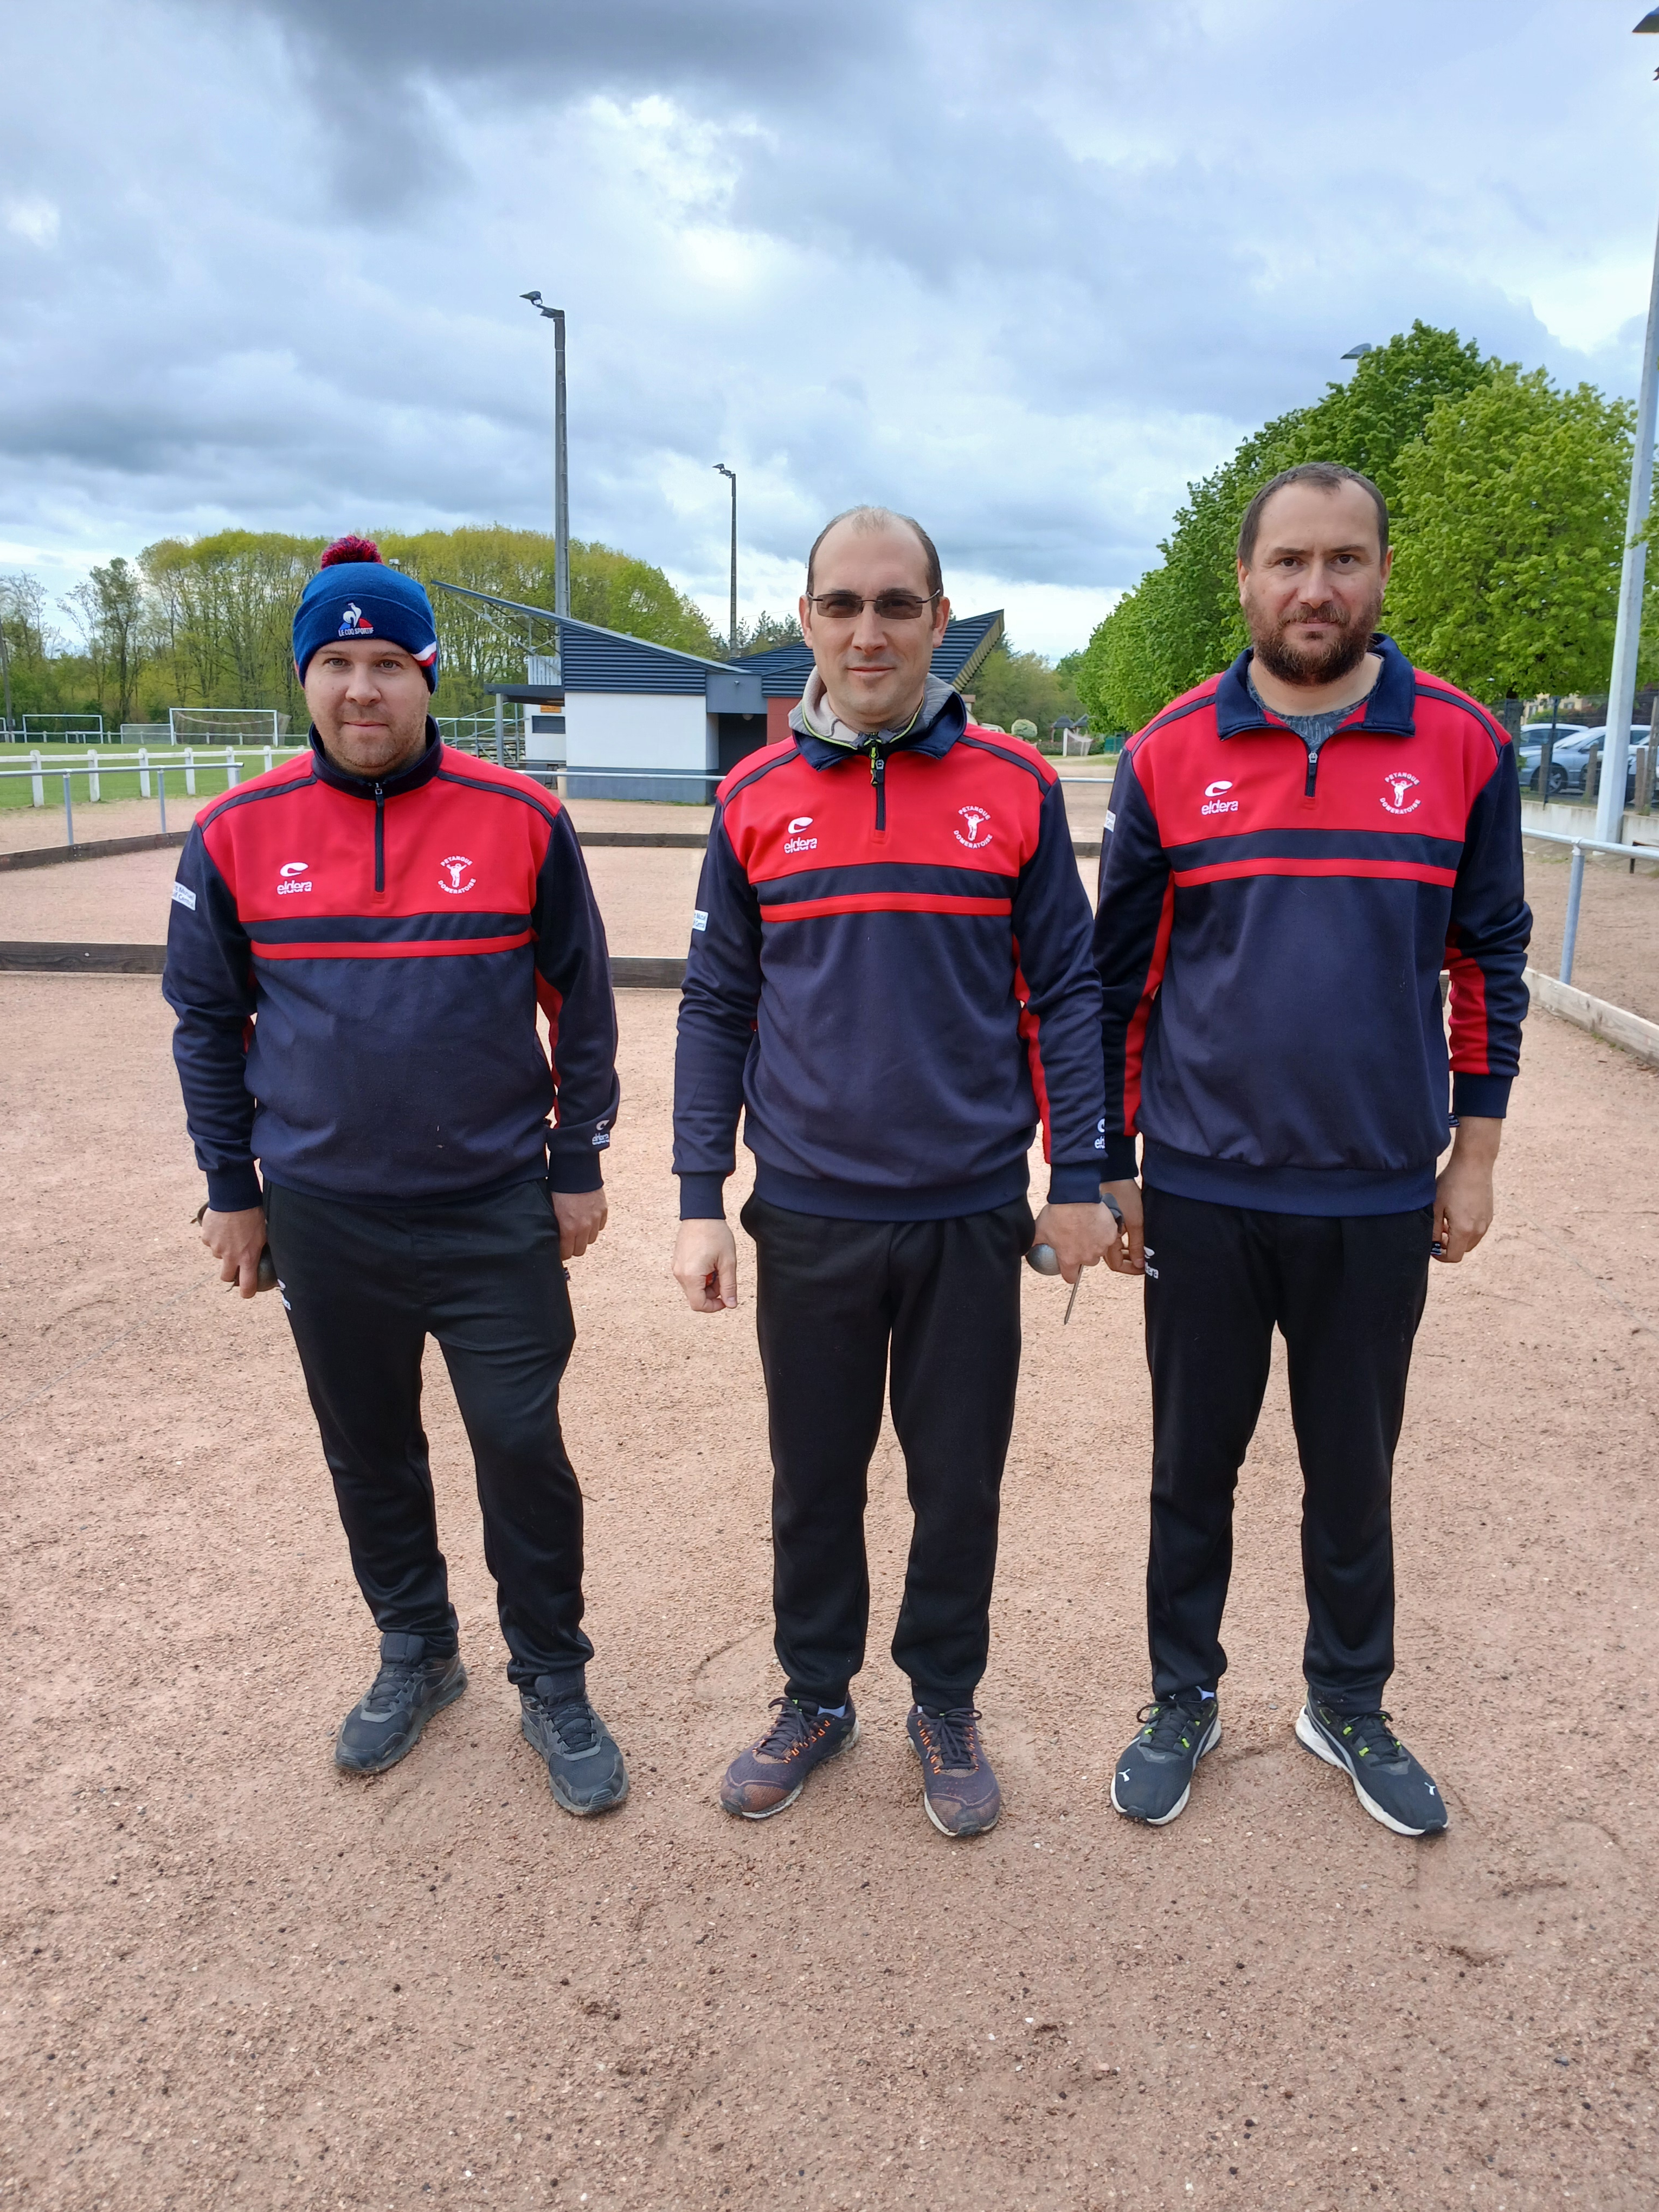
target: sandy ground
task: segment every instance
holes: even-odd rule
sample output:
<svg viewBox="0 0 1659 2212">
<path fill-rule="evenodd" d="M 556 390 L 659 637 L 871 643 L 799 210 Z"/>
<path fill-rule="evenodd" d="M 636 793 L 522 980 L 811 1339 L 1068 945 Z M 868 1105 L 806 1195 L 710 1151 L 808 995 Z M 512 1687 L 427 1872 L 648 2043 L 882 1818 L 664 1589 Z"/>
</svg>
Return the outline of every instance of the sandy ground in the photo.
<svg viewBox="0 0 1659 2212">
<path fill-rule="evenodd" d="M 589 1500 L 592 1688 L 630 1758 L 633 1799 L 603 1824 L 569 1821 L 515 1729 L 461 1431 L 440 1361 L 428 1364 L 428 1429 L 472 1688 L 399 1769 L 365 1784 L 331 1769 L 331 1732 L 372 1672 L 373 1656 L 279 1304 L 218 1290 L 188 1225 L 198 1199 L 154 980 L 0 977 L 1 1441 L 9 1723 L 0 1746 L 0 2203 L 59 2212 L 555 2205 L 618 2212 L 769 2208 L 1255 2208 L 1650 2206 L 1659 2196 L 1652 1916 L 1659 1820 L 1650 1778 L 1659 1560 L 1642 1536 L 1656 1445 L 1656 1209 L 1627 1164 L 1650 1148 L 1659 1077 L 1558 1022 L 1531 1024 L 1492 1237 L 1460 1271 L 1436 1272 L 1399 1462 L 1400 1726 L 1443 1783 L 1452 1831 L 1420 1846 L 1389 1835 L 1292 1739 L 1301 1634 L 1295 1467 L 1280 1370 L 1243 1477 L 1221 1747 L 1182 1820 L 1156 1834 L 1117 1820 L 1105 1792 L 1146 1683 L 1141 1606 L 1149 1408 L 1133 1287 L 1092 1275 L 1065 1331 L 1057 1288 L 1033 1278 L 984 1711 L 1008 1809 L 990 1838 L 953 1847 L 926 1824 L 886 1645 L 908 1535 L 901 1465 L 887 1433 L 871 1474 L 875 1644 L 858 1689 L 865 1739 L 781 1819 L 750 1827 L 720 1814 L 714 1783 L 772 1695 L 764 1419 L 750 1312 L 691 1316 L 666 1280 L 671 994 L 622 994 L 624 1114 L 611 1159 L 612 1228 L 574 1273 L 580 1332 L 566 1423 Z M 92 866 L 24 878 L 35 896 L 95 881 Z M 619 949 L 651 949 L 626 902 L 611 919 Z"/>
<path fill-rule="evenodd" d="M 177 866 L 176 852 L 163 850 L 0 875 L 0 939 L 151 943 L 164 939 L 168 890 Z M 1574 981 L 1580 988 L 1652 1020 L 1659 1020 L 1659 866 L 1610 862 L 1586 866 Z M 637 956 L 682 957 L 686 948 L 702 854 L 693 849 L 589 848 L 586 859 L 615 953 Z M 1532 842 L 1528 848 L 1528 894 L 1535 912 L 1533 960 L 1551 974 L 1558 972 L 1568 870 L 1559 849 Z M 672 828 L 696 810 L 651 807 L 624 802 L 590 802 L 575 810 L 584 827 L 650 826 L 666 817 Z M 1080 860 L 1079 872 L 1092 898 L 1098 862 Z"/>
<path fill-rule="evenodd" d="M 706 832 L 712 817 L 712 807 L 622 801 L 578 800 L 569 810 L 579 828 Z M 105 801 L 93 806 L 76 793 L 74 808 L 76 841 L 91 841 L 155 834 L 161 827 L 156 799 Z M 48 783 L 48 803 L 43 809 L 10 808 L 0 811 L 0 852 L 61 845 L 64 841 L 64 821 L 60 800 Z M 183 792 L 179 779 L 168 777 L 167 827 L 175 831 L 187 828 L 198 811 L 225 795 L 222 775 L 192 799 Z"/>
<path fill-rule="evenodd" d="M 0 939 L 160 944 L 166 939 L 170 891 L 179 859 L 177 849 L 164 849 L 0 874 Z M 648 848 L 590 848 L 586 857 L 614 953 L 679 957 L 685 953 L 702 854 L 696 850 Z"/>
</svg>

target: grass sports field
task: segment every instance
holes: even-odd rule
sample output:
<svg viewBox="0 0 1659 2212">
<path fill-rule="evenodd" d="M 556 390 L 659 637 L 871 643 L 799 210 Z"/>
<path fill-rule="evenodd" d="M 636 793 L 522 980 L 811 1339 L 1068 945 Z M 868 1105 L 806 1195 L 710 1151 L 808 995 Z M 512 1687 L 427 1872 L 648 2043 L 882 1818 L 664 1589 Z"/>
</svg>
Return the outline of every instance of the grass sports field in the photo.
<svg viewBox="0 0 1659 2212">
<path fill-rule="evenodd" d="M 1065 1331 L 1060 1288 L 1028 1279 L 1025 1381 L 1010 1462 L 985 1728 L 1008 1808 L 991 1837 L 951 1847 L 927 1825 L 886 1648 L 907 1538 L 902 1466 L 888 1431 L 872 1470 L 872 1657 L 857 1688 L 864 1740 L 776 1821 L 750 1827 L 719 1813 L 714 1785 L 771 1697 L 765 1421 L 749 1303 L 724 1320 L 691 1316 L 667 1278 L 672 993 L 626 992 L 611 1230 L 572 1273 L 580 1336 L 565 1399 L 568 1436 L 588 1496 L 592 1691 L 631 1760 L 633 1799 L 604 1824 L 569 1821 L 515 1728 L 461 1432 L 440 1360 L 428 1364 L 428 1425 L 471 1687 L 405 1764 L 375 1782 L 337 1775 L 329 1741 L 373 1657 L 280 1304 L 227 1297 L 189 1226 L 198 1200 L 155 979 L 0 976 L 3 1516 L 8 1702 L 0 1867 L 0 2203 L 55 2212 L 496 2206 L 650 2212 L 789 2206 L 1116 2212 L 1121 2208 L 1649 2208 L 1659 2196 L 1654 1897 L 1659 1820 L 1650 1776 L 1659 1565 L 1647 1533 L 1659 1404 L 1659 1215 L 1650 1168 L 1659 1074 L 1546 1016 L 1530 1020 L 1491 1238 L 1462 1269 L 1435 1272 L 1398 1464 L 1401 1668 L 1392 1710 L 1446 1790 L 1451 1832 L 1422 1845 L 1389 1836 L 1292 1739 L 1301 1632 L 1295 1460 L 1280 1371 L 1243 1478 L 1222 1745 L 1167 1832 L 1131 1829 L 1106 1804 L 1110 1765 L 1146 1692 L 1141 1607 L 1149 1413 L 1133 1287 L 1091 1273 Z M 160 938 L 171 854 L 0 877 L 1 936 Z M 695 854 L 596 852 L 593 870 L 617 952 L 678 951 Z"/>
<path fill-rule="evenodd" d="M 136 747 L 40 748 L 44 808 L 33 808 L 32 748 L 7 744 L 0 753 L 0 810 L 41 811 L 53 817 L 57 827 L 49 842 L 62 837 L 63 773 L 70 771 L 70 801 L 78 817 L 77 838 L 124 833 L 100 826 L 114 807 L 141 799 L 141 773 L 138 767 L 97 768 L 100 798 L 93 801 L 88 756 L 107 755 L 125 763 L 136 760 Z M 177 813 L 176 827 L 187 823 L 196 803 L 222 795 L 228 787 L 224 744 L 195 746 L 195 800 L 190 800 L 186 789 L 185 746 L 150 748 L 152 797 L 142 802 L 152 816 L 156 809 L 156 770 L 165 769 L 170 819 Z M 238 744 L 239 781 L 246 781 L 264 769 L 263 750 Z M 275 748 L 276 762 L 289 757 L 293 749 L 285 745 Z"/>
</svg>

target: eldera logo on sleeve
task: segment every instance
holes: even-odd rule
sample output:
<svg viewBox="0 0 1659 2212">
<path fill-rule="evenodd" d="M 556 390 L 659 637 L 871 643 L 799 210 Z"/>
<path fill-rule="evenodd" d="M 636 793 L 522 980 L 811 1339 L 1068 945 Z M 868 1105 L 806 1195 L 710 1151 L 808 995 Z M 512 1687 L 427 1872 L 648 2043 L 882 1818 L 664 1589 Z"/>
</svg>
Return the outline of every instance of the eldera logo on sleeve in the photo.
<svg viewBox="0 0 1659 2212">
<path fill-rule="evenodd" d="M 953 833 L 957 842 L 971 849 L 981 849 L 992 841 L 993 834 L 988 828 L 988 811 L 977 805 L 965 805 L 957 811 L 967 825 L 968 833 L 965 836 L 960 830 Z M 981 828 L 985 834 L 981 836 Z"/>
<path fill-rule="evenodd" d="M 1385 810 L 1395 815 L 1406 815 L 1417 810 L 1422 802 L 1419 798 L 1407 798 L 1407 794 L 1418 786 L 1419 780 L 1413 775 L 1404 772 L 1389 772 L 1384 778 L 1385 787 L 1381 802 Z"/>
<path fill-rule="evenodd" d="M 461 879 L 474 865 L 467 856 L 450 856 L 441 861 L 440 889 L 448 895 L 461 896 L 475 886 L 477 878 L 470 876 L 465 883 Z"/>
</svg>

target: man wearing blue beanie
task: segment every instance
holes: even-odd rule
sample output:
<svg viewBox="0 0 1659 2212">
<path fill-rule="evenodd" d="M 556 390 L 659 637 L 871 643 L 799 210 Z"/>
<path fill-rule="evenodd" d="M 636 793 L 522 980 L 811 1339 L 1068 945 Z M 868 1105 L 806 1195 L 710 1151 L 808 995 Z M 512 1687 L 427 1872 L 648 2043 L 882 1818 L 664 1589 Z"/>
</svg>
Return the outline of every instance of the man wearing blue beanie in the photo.
<svg viewBox="0 0 1659 2212">
<path fill-rule="evenodd" d="M 622 1754 L 586 1693 L 581 1494 L 561 1438 L 558 1388 L 574 1338 L 565 1267 L 605 1226 L 601 1164 L 617 1111 L 616 1026 L 605 937 L 574 830 L 558 799 L 526 777 L 445 746 L 428 711 L 439 659 L 434 612 L 421 584 L 383 563 L 372 542 L 348 538 L 328 549 L 294 617 L 294 659 L 313 718 L 308 753 L 229 792 L 197 818 L 174 883 L 164 992 L 178 1017 L 173 1048 L 198 1160 L 208 1180 L 202 1233 L 224 1279 L 254 1295 L 266 1249 L 293 1329 L 359 1584 L 381 1635 L 380 1672 L 337 1733 L 337 1765 L 377 1773 L 407 1755 L 431 1717 L 465 1690 L 420 1410 L 422 1357 L 428 1334 L 440 1343 L 475 1459 L 488 1561 L 525 1735 L 546 1762 L 555 1800 L 580 1816 L 621 1804 L 629 1787 Z"/>
<path fill-rule="evenodd" d="M 400 647 L 422 671 L 428 694 L 436 689 L 439 648 L 434 615 L 427 593 L 419 581 L 384 563 L 373 541 L 349 537 L 337 541 L 324 554 L 321 568 L 302 592 L 293 624 L 295 663 L 302 684 L 311 659 L 324 643 L 347 639 L 368 645 L 371 658 L 375 641 Z"/>
</svg>

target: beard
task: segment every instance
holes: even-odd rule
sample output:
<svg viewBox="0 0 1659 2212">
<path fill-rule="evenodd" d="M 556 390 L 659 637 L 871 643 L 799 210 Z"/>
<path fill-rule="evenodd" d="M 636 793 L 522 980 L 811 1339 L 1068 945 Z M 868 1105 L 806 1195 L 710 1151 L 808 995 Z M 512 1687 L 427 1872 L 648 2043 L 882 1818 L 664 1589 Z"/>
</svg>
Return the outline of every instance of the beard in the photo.
<svg viewBox="0 0 1659 2212">
<path fill-rule="evenodd" d="M 1247 597 L 1244 610 L 1255 656 L 1270 674 L 1288 684 L 1314 687 L 1336 682 L 1357 668 L 1367 652 L 1382 605 L 1380 592 L 1365 605 L 1352 612 L 1333 599 L 1316 604 L 1299 603 L 1279 618 L 1267 617 Z M 1334 628 L 1337 634 L 1328 641 L 1310 649 L 1291 645 L 1286 634 L 1293 625 L 1316 622 Z"/>
</svg>

